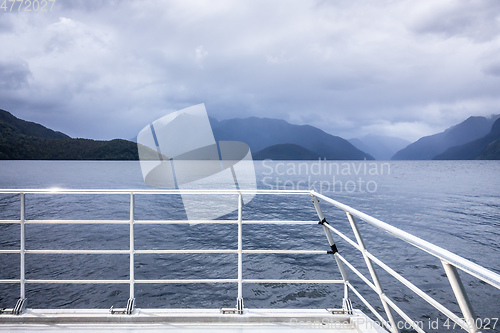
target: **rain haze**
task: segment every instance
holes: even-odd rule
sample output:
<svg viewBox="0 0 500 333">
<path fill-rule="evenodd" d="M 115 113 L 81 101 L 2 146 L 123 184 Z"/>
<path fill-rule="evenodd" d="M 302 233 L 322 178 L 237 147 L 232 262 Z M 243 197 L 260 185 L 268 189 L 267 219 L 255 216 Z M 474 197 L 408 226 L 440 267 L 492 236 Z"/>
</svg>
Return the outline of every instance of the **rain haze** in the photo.
<svg viewBox="0 0 500 333">
<path fill-rule="evenodd" d="M 71 136 L 98 139 L 133 138 L 144 126 L 170 112 L 204 102 L 209 115 L 219 120 L 252 116 L 284 119 L 294 124 L 311 124 L 331 134 L 349 138 L 370 134 L 397 136 L 411 141 L 443 130 L 473 115 L 500 114 L 500 0 L 342 1 L 284 0 L 273 1 L 193 0 L 151 1 L 56 0 L 48 12 L 27 12 L 0 8 L 0 107 L 23 119 L 37 122 Z"/>
</svg>

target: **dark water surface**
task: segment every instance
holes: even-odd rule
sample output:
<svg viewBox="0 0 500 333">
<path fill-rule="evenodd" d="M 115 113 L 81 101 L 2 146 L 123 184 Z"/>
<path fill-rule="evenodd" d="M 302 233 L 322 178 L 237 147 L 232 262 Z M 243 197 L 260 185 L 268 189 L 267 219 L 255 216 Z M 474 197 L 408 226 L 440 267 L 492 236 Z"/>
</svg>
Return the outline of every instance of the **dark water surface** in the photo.
<svg viewBox="0 0 500 333">
<path fill-rule="evenodd" d="M 500 161 L 436 161 L 352 162 L 348 161 L 274 162 L 255 162 L 259 189 L 313 189 L 442 247 L 500 274 Z M 145 189 L 138 162 L 2 161 L 0 165 L 0 188 Z M 439 260 L 361 222 L 359 226 L 369 250 L 416 285 L 458 314 L 459 309 Z M 26 279 L 129 279 L 129 255 L 84 255 L 26 254 Z M 26 249 L 129 249 L 129 225 L 80 225 L 26 224 Z M 237 256 L 233 254 L 135 254 L 136 279 L 237 278 Z M 31 195 L 26 195 L 26 219 L 129 219 L 129 198 L 125 195 Z M 237 226 L 233 224 L 199 225 L 135 225 L 135 249 L 237 249 Z M 109 284 L 26 284 L 28 306 L 34 308 L 97 308 L 124 307 L 128 298 L 129 285 Z M 243 294 L 246 308 L 322 308 L 341 307 L 343 289 L 339 286 L 308 284 L 245 284 Z M 201 284 L 179 285 L 136 284 L 136 302 L 138 307 L 192 308 L 201 307 L 235 307 L 237 289 L 235 284 Z M 244 258 L 243 278 L 292 279 L 339 279 L 340 275 L 331 255 L 276 255 L 246 254 Z M 319 225 L 285 226 L 243 225 L 243 249 L 298 249 L 325 250 L 329 247 Z M 309 197 L 259 195 L 243 208 L 243 218 L 262 220 L 318 220 Z M 379 268 L 378 272 L 386 294 L 415 319 L 421 321 L 427 331 L 430 322 L 439 322 L 439 332 L 453 331 L 453 324 L 448 328 L 442 315 Z M 136 198 L 136 219 L 186 219 L 180 196 L 141 195 Z M 486 320 L 500 317 L 500 291 L 463 273 L 462 277 L 477 315 Z M 0 224 L 0 249 L 19 249 L 20 229 L 19 224 Z M 0 194 L 0 219 L 19 219 L 19 195 Z M 19 254 L 0 254 L 0 279 L 19 278 Z M 323 212 L 330 223 L 353 238 L 351 229 L 343 212 L 322 203 Z M 367 272 L 360 254 L 344 241 L 335 236 L 339 252 L 363 272 Z M 19 286 L 15 284 L 0 284 L 0 307 L 12 307 L 19 296 Z M 378 298 L 351 271 L 350 280 L 382 312 Z M 355 295 L 350 296 L 355 307 L 369 312 Z M 236 211 L 220 219 L 237 219 Z"/>
</svg>

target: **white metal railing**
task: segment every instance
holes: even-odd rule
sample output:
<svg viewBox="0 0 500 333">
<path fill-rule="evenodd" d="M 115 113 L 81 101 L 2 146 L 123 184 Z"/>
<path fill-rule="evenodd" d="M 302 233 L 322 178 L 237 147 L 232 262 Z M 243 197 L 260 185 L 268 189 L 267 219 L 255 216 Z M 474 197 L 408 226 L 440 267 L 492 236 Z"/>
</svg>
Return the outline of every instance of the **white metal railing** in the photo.
<svg viewBox="0 0 500 333">
<path fill-rule="evenodd" d="M 376 264 L 420 297 L 468 332 L 477 332 L 481 325 L 479 325 L 458 272 L 457 268 L 491 285 L 500 290 L 500 275 L 446 250 L 392 226 L 382 221 L 318 193 L 311 193 L 320 218 L 322 217 L 321 208 L 319 207 L 318 198 L 344 211 L 352 228 L 356 241 L 355 242 L 324 220 L 326 228 L 332 231 L 356 249 L 361 252 L 368 268 L 372 281 L 367 278 L 337 252 L 334 256 L 347 266 L 357 275 L 373 290 L 379 295 L 388 319 L 389 323 L 376 311 L 345 277 L 346 284 L 363 302 L 390 332 L 399 332 L 393 316 L 392 311 L 397 313 L 418 332 L 426 332 L 388 297 L 385 294 L 372 263 Z M 367 250 L 357 224 L 357 218 L 440 259 L 460 308 L 464 317 L 461 318 L 388 266 Z"/>
<path fill-rule="evenodd" d="M 222 195 L 233 194 L 238 198 L 237 208 L 238 212 L 238 220 L 135 220 L 135 196 L 145 194 L 180 194 L 180 190 L 26 190 L 0 190 L 0 193 L 12 193 L 20 195 L 20 220 L 0 220 L 0 224 L 20 224 L 20 250 L 4 250 L 0 249 L 0 253 L 20 254 L 20 279 L 1 279 L 0 283 L 20 283 L 20 297 L 16 305 L 9 313 L 20 314 L 25 306 L 26 298 L 25 285 L 50 283 L 57 284 L 130 284 L 129 298 L 126 309 L 122 312 L 131 314 L 135 306 L 135 284 L 155 284 L 230 283 L 236 283 L 238 288 L 237 304 L 234 312 L 243 313 L 243 283 L 325 283 L 344 284 L 344 280 L 317 280 L 269 279 L 243 279 L 243 254 L 327 254 L 329 251 L 307 250 L 244 250 L 242 244 L 243 224 L 317 224 L 317 221 L 264 221 L 254 220 L 242 221 L 242 191 L 209 191 L 197 190 L 189 191 L 183 190 L 181 194 L 193 194 Z M 45 250 L 27 249 L 25 243 L 25 227 L 32 224 L 126 224 L 130 225 L 129 250 Z M 59 220 L 55 219 L 37 220 L 28 220 L 25 215 L 26 199 L 26 194 L 115 194 L 128 195 L 130 199 L 129 220 Z M 134 226 L 142 224 L 238 224 L 238 249 L 171 250 L 136 250 L 134 245 L 135 241 Z M 128 254 L 130 259 L 129 279 L 116 280 L 104 279 L 81 279 L 77 280 L 63 279 L 25 279 L 25 254 Z M 135 279 L 135 254 L 238 254 L 238 273 L 236 279 Z M 258 191 L 259 194 L 309 194 L 309 191 Z"/>
<path fill-rule="evenodd" d="M 352 314 L 352 307 L 349 297 L 349 290 L 354 293 L 390 332 L 399 332 L 393 312 L 397 313 L 418 332 L 425 331 L 386 295 L 376 271 L 375 265 L 384 270 L 420 297 L 468 332 L 479 332 L 476 318 L 457 270 L 457 268 L 500 290 L 500 275 L 461 257 L 321 194 L 314 191 L 268 190 L 245 191 L 241 190 L 73 190 L 48 190 L 15 189 L 11 190 L 0 190 L 0 193 L 18 194 L 20 198 L 20 220 L 0 220 L 0 224 L 20 224 L 20 250 L 4 250 L 0 249 L 0 253 L 9 253 L 20 254 L 20 279 L 0 279 L 0 284 L 11 283 L 20 283 L 20 297 L 14 309 L 3 310 L 3 313 L 22 314 L 26 299 L 25 285 L 33 283 L 58 283 L 93 284 L 103 283 L 130 284 L 129 299 L 125 310 L 116 312 L 131 314 L 135 307 L 135 284 L 155 283 L 159 284 L 206 283 L 237 283 L 238 291 L 235 309 L 226 309 L 226 311 L 242 314 L 244 309 L 242 287 L 244 283 L 331 283 L 344 285 L 343 306 L 344 313 Z M 366 248 L 356 219 L 361 220 L 440 259 L 459 305 L 464 320 L 384 263 Z M 128 224 L 130 228 L 130 242 L 128 250 L 42 250 L 26 249 L 25 240 L 25 228 L 31 224 Z M 25 212 L 26 202 L 26 194 L 113 194 L 128 195 L 130 199 L 130 214 L 128 220 L 27 220 Z M 79 280 L 25 279 L 25 254 L 128 254 L 130 260 L 129 279 L 117 280 Z M 140 224 L 185 224 L 187 223 L 222 224 L 238 224 L 238 249 L 182 250 L 135 250 L 134 226 Z M 145 194 L 181 194 L 231 195 L 237 195 L 237 220 L 136 220 L 134 216 L 135 204 L 135 196 Z M 136 279 L 134 265 L 136 254 L 189 254 L 187 253 L 224 254 L 237 254 L 238 269 L 237 278 L 220 279 Z M 342 276 L 342 280 L 253 279 L 243 279 L 243 254 L 333 254 Z M 243 224 L 275 224 L 280 225 L 321 224 L 330 246 L 330 251 L 306 250 L 244 250 L 242 244 Z M 242 211 L 242 196 L 247 193 L 267 195 L 310 195 L 320 222 L 314 221 L 275 221 L 243 220 Z M 345 212 L 356 241 L 352 239 L 327 222 L 319 203 L 319 199 Z M 361 253 L 369 272 L 369 277 L 364 275 L 339 253 L 331 232 L 337 235 Z M 349 281 L 346 266 L 378 294 L 387 319 L 382 316 Z"/>
</svg>

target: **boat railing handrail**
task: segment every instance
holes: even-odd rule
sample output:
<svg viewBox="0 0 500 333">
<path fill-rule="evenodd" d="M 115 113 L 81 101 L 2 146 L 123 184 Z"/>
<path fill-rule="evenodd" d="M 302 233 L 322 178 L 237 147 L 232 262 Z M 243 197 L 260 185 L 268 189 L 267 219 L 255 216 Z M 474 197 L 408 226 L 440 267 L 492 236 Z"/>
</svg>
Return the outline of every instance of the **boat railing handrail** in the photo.
<svg viewBox="0 0 500 333">
<path fill-rule="evenodd" d="M 200 190 L 169 190 L 161 189 L 157 190 L 145 189 L 112 189 L 108 190 L 96 189 L 64 189 L 55 188 L 51 189 L 0 189 L 0 194 L 14 193 L 37 194 L 45 193 L 50 194 L 157 194 L 232 194 L 236 195 L 240 193 L 245 194 L 261 194 L 278 195 L 295 194 L 293 195 L 308 194 L 313 195 L 323 200 L 344 211 L 349 213 L 378 228 L 420 249 L 448 262 L 458 268 L 500 289 L 500 275 L 489 270 L 462 257 L 442 248 L 380 220 L 314 191 L 304 190 Z M 148 223 L 148 221 L 135 221 L 135 223 Z M 129 223 L 125 219 L 122 223 Z M 187 223 L 193 223 L 193 221 L 187 221 Z M 198 224 L 204 221 L 197 221 Z M 224 220 L 216 220 L 222 222 Z M 237 223 L 233 221 L 231 223 Z"/>
<path fill-rule="evenodd" d="M 495 287 L 500 290 L 500 275 L 433 244 L 317 192 L 301 190 L 180 190 L 125 189 L 53 189 L 0 189 L 1 194 L 20 194 L 21 208 L 19 220 L 0 220 L 0 224 L 9 223 L 19 223 L 21 227 L 20 246 L 19 250 L 4 250 L 0 249 L 0 253 L 20 253 L 20 279 L 2 279 L 0 283 L 20 283 L 20 299 L 12 310 L 12 314 L 20 314 L 25 304 L 25 283 L 125 283 L 130 285 L 130 297 L 124 313 L 132 313 L 135 307 L 134 284 L 139 283 L 236 283 L 238 287 L 237 304 L 233 312 L 243 314 L 242 284 L 247 283 L 337 283 L 344 284 L 344 295 L 342 307 L 346 313 L 352 313 L 348 292 L 352 290 L 389 331 L 398 333 L 398 326 L 395 321 L 392 311 L 397 313 L 418 332 L 425 331 L 401 309 L 385 294 L 375 269 L 374 264 L 381 268 L 419 296 L 467 331 L 473 333 L 478 332 L 476 318 L 457 270 L 457 268 Z M 384 263 L 367 249 L 355 219 L 361 220 L 441 260 L 444 269 L 463 315 L 462 319 Z M 42 250 L 25 249 L 25 226 L 32 224 L 130 224 L 130 246 L 128 250 Z M 114 280 L 73 280 L 25 279 L 25 254 L 130 254 L 130 279 Z M 139 250 L 134 248 L 134 224 L 185 224 L 188 223 L 238 224 L 238 249 L 182 250 Z M 26 194 L 111 194 L 130 195 L 130 218 L 125 220 L 60 220 L 56 219 L 38 220 L 27 220 L 25 214 Z M 229 253 L 238 255 L 238 277 L 231 279 L 160 279 L 154 280 L 136 279 L 134 271 L 134 254 L 149 254 L 174 253 L 178 254 L 197 253 Z M 135 196 L 143 194 L 186 194 L 235 195 L 238 199 L 238 218 L 234 220 L 135 220 Z M 243 264 L 242 255 L 255 253 L 266 254 L 333 254 L 342 276 L 342 280 L 250 279 L 244 279 L 242 274 Z M 304 250 L 247 250 L 242 247 L 242 224 L 321 224 L 332 251 Z M 312 200 L 320 221 L 287 221 L 243 220 L 242 211 L 244 194 L 285 195 L 309 195 Z M 344 234 L 327 221 L 319 204 L 319 199 L 345 212 L 355 237 L 356 241 Z M 336 234 L 361 253 L 370 274 L 371 280 L 364 275 L 339 253 L 331 232 Z M 346 267 L 355 273 L 379 296 L 386 314 L 387 320 L 371 305 L 349 281 Z"/>
<path fill-rule="evenodd" d="M 135 305 L 135 284 L 148 283 L 166 284 L 171 283 L 181 284 L 202 283 L 238 283 L 238 292 L 236 313 L 243 313 L 242 285 L 246 283 L 292 283 L 345 284 L 345 280 L 295 279 L 244 279 L 242 273 L 243 262 L 242 254 L 329 254 L 326 250 L 262 250 L 257 249 L 247 250 L 242 248 L 242 224 L 293 224 L 297 225 L 310 224 L 315 225 L 318 221 L 279 221 L 249 220 L 243 221 L 242 215 L 243 195 L 248 193 L 255 194 L 293 194 L 308 195 L 311 191 L 279 191 L 257 190 L 253 191 L 235 190 L 155 190 L 147 189 L 143 190 L 119 189 L 69 189 L 52 188 L 48 189 L 0 189 L 1 194 L 20 194 L 20 214 L 19 219 L 11 220 L 0 220 L 0 224 L 21 224 L 20 244 L 19 249 L 0 249 L 0 254 L 20 254 L 20 277 L 16 279 L 0 279 L 0 283 L 20 283 L 20 297 L 16 306 L 10 311 L 14 314 L 20 314 L 25 306 L 26 297 L 25 284 L 47 283 L 56 284 L 97 284 L 101 283 L 112 284 L 130 284 L 130 295 L 125 312 L 129 314 L 133 312 Z M 130 224 L 130 248 L 125 250 L 107 250 L 79 249 L 71 250 L 57 249 L 26 249 L 25 227 L 35 224 Z M 159 249 L 135 249 L 134 226 L 140 224 L 238 224 L 238 249 L 167 250 Z M 135 215 L 135 195 L 164 194 L 168 195 L 183 194 L 235 195 L 238 199 L 238 218 L 231 220 L 136 220 Z M 25 254 L 130 254 L 129 279 L 27 279 L 25 275 Z M 238 277 L 234 279 L 221 278 L 213 279 L 135 279 L 135 273 L 134 256 L 140 254 L 189 254 L 187 253 L 198 254 L 238 254 Z M 26 218 L 26 203 L 28 194 L 57 195 L 69 194 L 82 195 L 126 195 L 130 197 L 129 219 L 123 220 L 81 220 L 59 219 L 45 219 L 31 220 Z"/>
<path fill-rule="evenodd" d="M 353 208 L 332 199 L 324 195 L 317 193 L 312 193 L 317 197 L 347 212 L 387 233 L 408 243 L 442 260 L 444 260 L 458 268 L 483 281 L 499 289 L 500 289 L 500 275 L 489 270 L 475 263 L 449 251 L 402 230 L 378 219 L 368 215 Z"/>
<path fill-rule="evenodd" d="M 348 280 L 344 272 L 343 275 L 349 289 L 353 291 L 390 332 L 398 332 L 397 326 L 392 313 L 394 309 L 413 329 L 420 333 L 425 332 L 419 324 L 413 320 L 385 294 L 374 268 L 373 262 L 435 308 L 440 311 L 466 331 L 473 333 L 477 332 L 483 322 L 479 323 L 471 305 L 457 269 L 458 268 L 500 290 L 500 275 L 451 252 L 395 227 L 317 192 L 312 191 L 311 195 L 319 217 L 322 221 L 326 232 L 332 231 L 362 253 L 372 279 L 371 282 L 344 258 L 337 252 L 335 254 L 339 268 L 343 271 L 342 267 L 344 264 L 348 267 L 379 296 L 389 321 L 388 323 L 366 300 L 354 287 Z M 426 293 L 387 265 L 371 253 L 367 249 L 357 225 L 356 218 L 361 220 L 407 243 L 440 259 L 458 303 L 463 316 L 458 316 Z M 356 242 L 334 227 L 327 222 L 319 205 L 319 199 L 324 201 L 345 212 L 355 236 Z M 329 236 L 330 245 L 333 237 Z"/>
<path fill-rule="evenodd" d="M 214 189 L 210 190 L 202 189 L 127 189 L 69 189 L 53 187 L 55 188 L 41 189 L 0 189 L 0 194 L 16 193 L 35 194 L 117 194 L 197 194 L 231 194 L 235 195 L 242 194 L 258 194 L 281 195 L 293 194 L 296 195 L 308 195 L 316 192 L 308 190 L 275 190 L 257 189 L 253 190 L 223 189 Z"/>
</svg>

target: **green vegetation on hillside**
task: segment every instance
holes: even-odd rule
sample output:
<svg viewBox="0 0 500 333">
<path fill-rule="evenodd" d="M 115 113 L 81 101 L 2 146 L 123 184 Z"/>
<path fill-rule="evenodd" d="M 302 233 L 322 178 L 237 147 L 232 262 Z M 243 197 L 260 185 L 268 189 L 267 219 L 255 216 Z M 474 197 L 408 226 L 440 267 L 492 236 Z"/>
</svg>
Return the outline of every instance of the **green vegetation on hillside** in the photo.
<svg viewBox="0 0 500 333">
<path fill-rule="evenodd" d="M 254 160 L 263 160 L 267 159 L 276 160 L 316 160 L 322 157 L 320 155 L 305 148 L 299 145 L 291 144 L 278 144 L 265 148 L 258 152 L 253 156 Z"/>
<path fill-rule="evenodd" d="M 119 139 L 108 141 L 99 141 L 87 139 L 73 139 L 62 133 L 51 130 L 41 125 L 19 119 L 6 111 L 0 109 L 0 159 L 31 160 L 138 160 L 137 143 Z"/>
<path fill-rule="evenodd" d="M 500 138 L 488 144 L 488 146 L 484 149 L 483 150 L 477 158 L 477 159 L 484 160 L 500 160 Z"/>
</svg>

